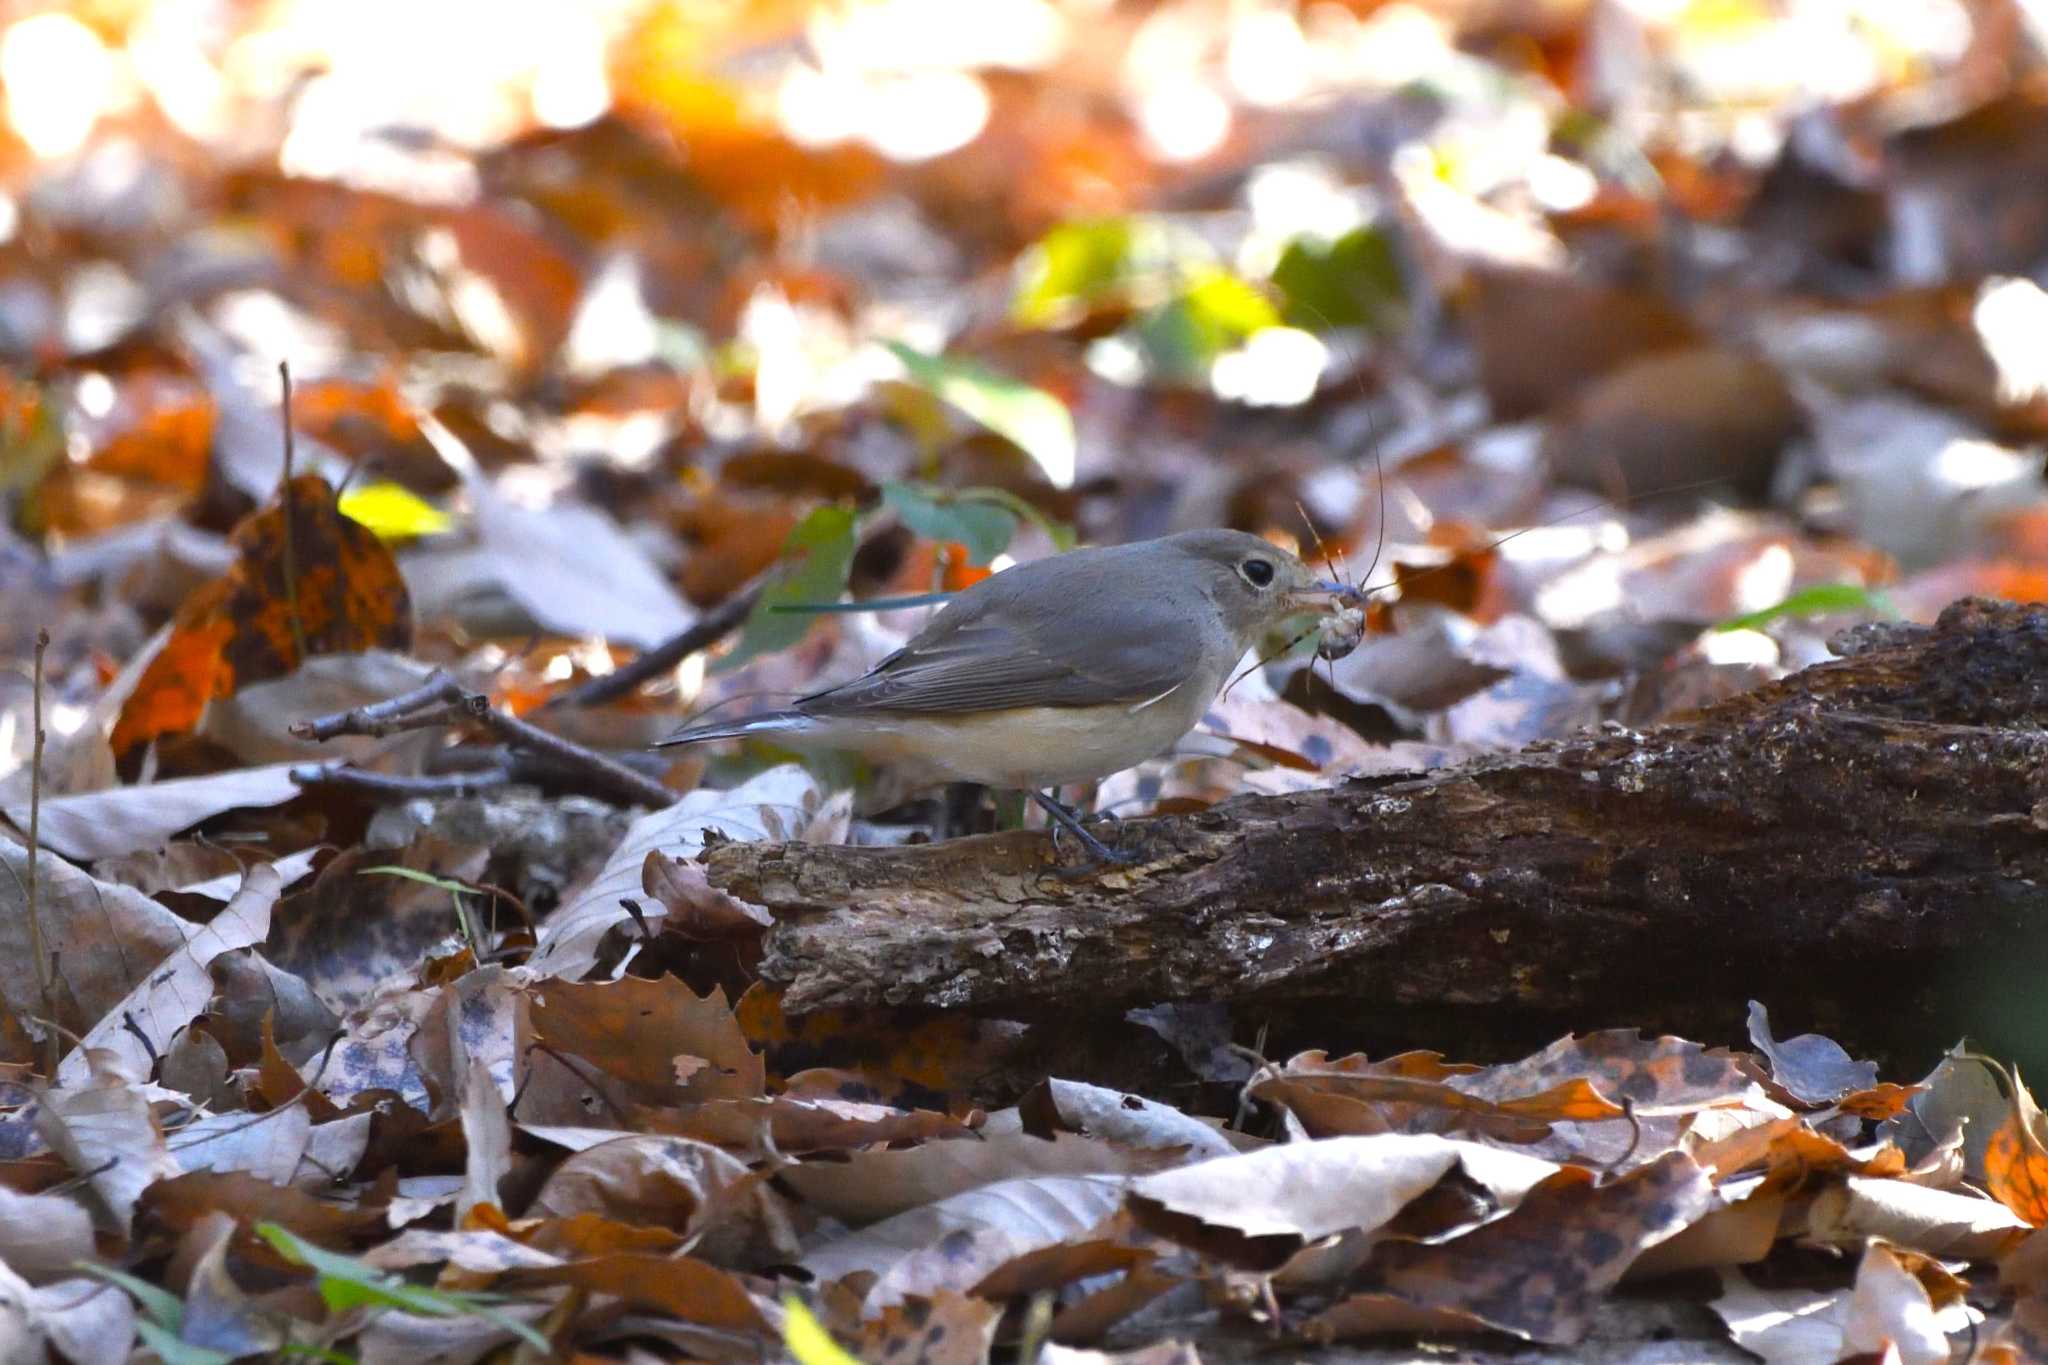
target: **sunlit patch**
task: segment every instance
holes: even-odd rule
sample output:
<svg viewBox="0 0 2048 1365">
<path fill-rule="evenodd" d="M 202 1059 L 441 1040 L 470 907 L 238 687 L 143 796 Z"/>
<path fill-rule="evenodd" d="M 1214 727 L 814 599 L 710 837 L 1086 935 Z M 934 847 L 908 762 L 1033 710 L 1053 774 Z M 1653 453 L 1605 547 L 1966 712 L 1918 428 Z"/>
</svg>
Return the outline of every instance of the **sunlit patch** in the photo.
<svg viewBox="0 0 2048 1365">
<path fill-rule="evenodd" d="M 88 371 L 79 377 L 73 389 L 73 397 L 80 411 L 89 418 L 104 419 L 112 412 L 116 397 L 113 384 L 105 374 L 97 371 Z"/>
<path fill-rule="evenodd" d="M 564 24 L 560 41 L 553 45 L 550 58 L 537 64 L 530 95 L 534 117 L 543 125 L 559 128 L 577 127 L 597 119 L 610 107 L 611 93 L 606 70 L 606 45 L 604 35 L 595 24 Z"/>
<path fill-rule="evenodd" d="M 705 652 L 699 651 L 688 656 L 672 670 L 678 703 L 683 706 L 689 706 L 703 691 L 707 676 L 708 658 Z"/>
<path fill-rule="evenodd" d="M 1735 573 L 1731 593 L 1731 604 L 1737 613 L 1756 611 L 1783 601 L 1792 591 L 1795 568 L 1794 555 L 1783 543 L 1773 543 L 1764 547 L 1751 562 Z"/>
<path fill-rule="evenodd" d="M 141 285 L 118 265 L 105 261 L 87 264 L 73 272 L 66 286 L 64 331 L 67 343 L 74 351 L 91 351 L 113 344 L 138 323 L 148 311 L 149 297 Z"/>
<path fill-rule="evenodd" d="M 5 83 L 7 115 L 15 132 L 37 156 L 48 158 L 66 155 L 82 145 L 115 96 L 116 74 L 114 59 L 95 32 L 73 17 L 59 13 L 45 13 L 15 22 L 0 39 L 0 83 Z"/>
<path fill-rule="evenodd" d="M 2048 294 L 2031 280 L 2022 278 L 1991 278 L 1981 285 L 1972 313 L 1972 323 L 1997 372 L 1997 396 L 2001 403 L 2024 404 L 2048 396 Z"/>
<path fill-rule="evenodd" d="M 1128 387 L 1137 387 L 1145 381 L 1147 371 L 1143 353 L 1138 345 L 1128 337 L 1118 335 L 1099 338 L 1090 344 L 1085 353 L 1085 362 L 1091 372 L 1111 383 Z"/>
<path fill-rule="evenodd" d="M 1312 398 L 1329 359 L 1329 351 L 1322 341 L 1309 332 L 1289 327 L 1266 327 L 1252 334 L 1243 346 L 1217 357 L 1211 366 L 1211 386 L 1219 397 L 1254 405 L 1271 406 L 1294 406 Z"/>
<path fill-rule="evenodd" d="M 1956 492 L 1971 492 L 2000 485 L 2027 477 L 2039 467 L 2039 459 L 2013 451 L 1990 441 L 1958 438 L 1945 443 L 1933 461 L 1930 471 L 1937 482 Z"/>
<path fill-rule="evenodd" d="M 166 117 L 191 137 L 204 140 L 221 137 L 230 130 L 231 102 L 228 84 L 203 47 L 208 30 L 206 7 L 200 0 L 159 0 L 148 8 L 127 39 L 127 55 L 137 78 Z"/>
<path fill-rule="evenodd" d="M 1330 243 L 1370 221 L 1372 196 L 1346 184 L 1331 166 L 1319 160 L 1302 159 L 1262 165 L 1249 173 L 1244 196 L 1253 222 L 1236 259 L 1240 272 L 1252 277 L 1270 274 L 1289 242 L 1305 237 Z"/>
<path fill-rule="evenodd" d="M 1311 73 L 1311 50 L 1292 12 L 1276 9 L 1256 9 L 1240 15 L 1231 30 L 1226 51 L 1226 70 L 1233 90 L 1248 103 L 1267 106 L 1280 106 L 1300 98 L 1309 88 Z"/>
<path fill-rule="evenodd" d="M 613 368 L 641 364 L 657 355 L 660 340 L 656 321 L 645 300 L 640 264 L 633 256 L 620 252 L 607 259 L 583 294 L 563 347 L 563 366 L 572 375 L 594 375 Z"/>
<path fill-rule="evenodd" d="M 1230 105 L 1213 87 L 1196 78 L 1159 85 L 1141 96 L 1136 116 L 1148 146 L 1161 161 L 1180 162 L 1197 160 L 1216 150 L 1228 135 L 1232 120 Z"/>
<path fill-rule="evenodd" d="M 816 6 L 807 28 L 810 45 L 828 65 L 871 70 L 905 70 L 916 68 L 999 66 L 1033 70 L 1051 63 L 1065 46 L 1069 29 L 1064 15 L 1046 0 L 977 0 L 969 6 L 954 0 L 869 0 L 865 2 Z"/>
<path fill-rule="evenodd" d="M 1553 154 L 1539 156 L 1530 168 L 1528 178 L 1530 192 L 1541 206 L 1550 212 L 1562 212 L 1580 208 L 1592 201 L 1598 190 L 1598 181 L 1591 171 L 1581 164 Z"/>
<path fill-rule="evenodd" d="M 236 290 L 219 296 L 210 310 L 210 321 L 236 343 L 251 361 L 246 379 L 251 383 L 273 384 L 278 362 L 288 360 L 299 375 L 327 372 L 341 365 L 345 342 L 338 328 L 298 309 L 279 295 L 267 290 Z"/>
<path fill-rule="evenodd" d="M 1709 631 L 1698 642 L 1699 651 L 1707 662 L 1714 665 L 1749 665 L 1769 667 L 1780 663 L 1780 650 L 1775 640 L 1767 634 L 1753 630 Z"/>
<path fill-rule="evenodd" d="M 990 115 L 991 101 L 982 82 L 966 71 L 934 71 L 911 74 L 876 82 L 871 89 L 864 122 L 864 140 L 886 156 L 905 161 L 932 158 L 965 145 L 980 134 Z"/>
</svg>

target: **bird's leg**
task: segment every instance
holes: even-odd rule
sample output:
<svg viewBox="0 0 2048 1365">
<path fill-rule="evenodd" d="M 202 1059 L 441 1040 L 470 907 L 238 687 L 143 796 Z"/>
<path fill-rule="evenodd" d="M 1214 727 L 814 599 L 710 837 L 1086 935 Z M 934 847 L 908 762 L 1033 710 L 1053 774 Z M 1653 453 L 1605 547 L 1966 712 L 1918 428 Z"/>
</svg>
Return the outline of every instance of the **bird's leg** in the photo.
<svg viewBox="0 0 2048 1365">
<path fill-rule="evenodd" d="M 1059 832 L 1063 829 L 1074 835 L 1097 861 L 1115 864 L 1127 863 L 1136 860 L 1134 855 L 1112 849 L 1087 829 L 1085 821 L 1072 809 L 1057 800 L 1048 793 L 1032 790 L 1028 795 L 1043 808 L 1053 822 L 1052 832 L 1056 849 Z"/>
</svg>

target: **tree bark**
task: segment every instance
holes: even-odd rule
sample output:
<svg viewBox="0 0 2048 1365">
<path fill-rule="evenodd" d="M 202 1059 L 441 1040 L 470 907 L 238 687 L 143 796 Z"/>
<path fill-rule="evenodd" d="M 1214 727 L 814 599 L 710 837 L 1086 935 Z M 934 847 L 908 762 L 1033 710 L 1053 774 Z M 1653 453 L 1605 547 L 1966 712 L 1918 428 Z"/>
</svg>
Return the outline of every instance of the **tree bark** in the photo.
<svg viewBox="0 0 2048 1365">
<path fill-rule="evenodd" d="M 1846 656 L 1644 733 L 1610 728 L 1441 772 L 1348 782 L 1325 792 L 1235 799 L 1185 817 L 1126 823 L 1121 836 L 1147 855 L 1136 865 L 1062 881 L 1044 835 L 1021 832 L 898 849 L 762 844 L 721 844 L 706 855 L 711 882 L 775 913 L 762 970 L 794 1013 L 836 1006 L 917 1005 L 1033 1013 L 1111 1010 L 1161 1000 L 1251 1001 L 1374 1010 L 1429 1006 L 1509 1008 L 1577 1021 L 1672 1019 L 1790 988 L 1848 1011 L 1924 1012 L 1943 985 L 1935 964 L 1975 952 L 1991 958 L 2037 941 L 2048 903 L 2048 609 L 1963 600 L 1931 627 L 1869 626 L 1841 637 Z"/>
</svg>

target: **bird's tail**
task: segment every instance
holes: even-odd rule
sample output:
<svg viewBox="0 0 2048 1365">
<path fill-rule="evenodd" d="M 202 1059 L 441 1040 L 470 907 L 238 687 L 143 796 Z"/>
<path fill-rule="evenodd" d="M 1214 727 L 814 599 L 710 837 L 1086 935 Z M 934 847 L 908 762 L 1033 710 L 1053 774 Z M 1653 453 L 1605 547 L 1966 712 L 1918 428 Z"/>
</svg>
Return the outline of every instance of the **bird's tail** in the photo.
<svg viewBox="0 0 2048 1365">
<path fill-rule="evenodd" d="M 789 734 L 810 728 L 814 723 L 813 718 L 795 710 L 783 710 L 755 714 L 728 721 L 712 721 L 688 726 L 657 742 L 654 747 L 663 747 L 715 740 L 771 734 Z"/>
</svg>

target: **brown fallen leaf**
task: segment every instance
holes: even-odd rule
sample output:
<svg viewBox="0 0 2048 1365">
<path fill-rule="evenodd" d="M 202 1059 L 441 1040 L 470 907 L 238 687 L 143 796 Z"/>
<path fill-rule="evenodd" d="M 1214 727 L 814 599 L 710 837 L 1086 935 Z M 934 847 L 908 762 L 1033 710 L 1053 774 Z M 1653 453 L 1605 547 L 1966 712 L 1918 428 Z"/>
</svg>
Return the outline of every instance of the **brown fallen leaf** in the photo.
<svg viewBox="0 0 2048 1365">
<path fill-rule="evenodd" d="M 1672 1153 L 1603 1185 L 1585 1168 L 1565 1167 L 1529 1191 L 1511 1213 L 1441 1245 L 1389 1241 L 1378 1247 L 1357 1279 L 1363 1294 L 1327 1309 L 1306 1325 L 1311 1336 L 1324 1340 L 1401 1328 L 1402 1310 L 1419 1310 L 1425 1320 L 1449 1312 L 1529 1340 L 1569 1346 L 1583 1338 L 1595 1305 L 1643 1251 L 1671 1237 L 1707 1212 L 1713 1195 L 1707 1173 L 1683 1153 Z"/>
<path fill-rule="evenodd" d="M 1804 415 L 1779 371 L 1769 362 L 1724 349 L 1705 347 L 1659 353 L 1627 362 L 1585 388 L 1568 411 L 1554 418 L 1543 445 L 1543 455 L 1556 478 L 1621 498 L 1643 497 L 1706 481 L 1721 483 L 1751 502 L 1766 498 L 1783 450 L 1807 427 Z"/>
<path fill-rule="evenodd" d="M 301 788 L 291 780 L 289 763 L 266 766 L 51 798 L 45 796 L 40 810 L 40 838 L 45 845 L 82 862 L 142 852 L 160 846 L 178 833 L 229 810 L 280 805 L 297 797 Z M 29 807 L 26 799 L 5 806 L 7 818 L 24 831 L 29 824 Z"/>
<path fill-rule="evenodd" d="M 334 490 L 318 475 L 302 475 L 290 482 L 286 499 L 245 517 L 230 536 L 239 557 L 228 573 L 190 595 L 179 609 L 171 635 L 148 666 L 120 714 L 110 742 L 117 758 L 125 758 L 150 740 L 191 730 L 210 701 L 248 683 L 283 677 L 310 655 L 408 648 L 412 630 L 409 596 L 391 554 L 369 529 L 340 515 Z"/>
<path fill-rule="evenodd" d="M 1197 1163 L 1140 1178 L 1131 1184 L 1129 1207 L 1134 1218 L 1150 1233 L 1186 1245 L 1213 1259 L 1249 1269 L 1276 1269 L 1306 1244 L 1337 1233 L 1378 1230 L 1445 1179 L 1457 1175 L 1476 1184 L 1500 1205 L 1510 1205 L 1557 1169 L 1552 1163 L 1473 1143 L 1426 1135 L 1383 1134 L 1295 1142 Z"/>
</svg>

